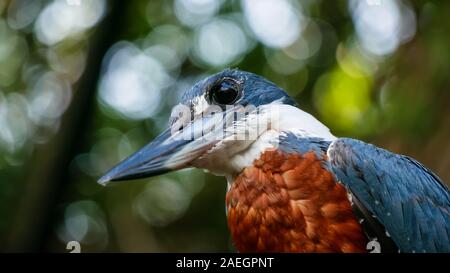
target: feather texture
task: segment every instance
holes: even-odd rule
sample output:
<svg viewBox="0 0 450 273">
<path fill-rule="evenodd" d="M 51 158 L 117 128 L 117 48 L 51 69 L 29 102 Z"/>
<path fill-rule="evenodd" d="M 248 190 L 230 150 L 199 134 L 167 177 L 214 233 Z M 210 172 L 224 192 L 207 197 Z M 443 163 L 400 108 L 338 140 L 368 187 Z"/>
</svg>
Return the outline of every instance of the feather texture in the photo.
<svg viewBox="0 0 450 273">
<path fill-rule="evenodd" d="M 341 138 L 333 141 L 328 150 L 328 155 L 331 168 L 339 180 L 351 193 L 355 195 L 362 204 L 383 226 L 402 252 L 450 252 L 450 197 L 449 190 L 439 178 L 417 161 L 406 156 L 398 155 L 372 145 L 353 139 Z"/>
<path fill-rule="evenodd" d="M 323 167 L 322 158 L 312 151 L 303 154 L 295 153 L 288 153 L 272 149 L 263 153 L 259 159 L 255 161 L 253 166 L 245 168 L 236 178 L 231 185 L 226 197 L 228 216 L 228 223 L 235 245 L 240 252 L 366 252 L 367 239 L 353 212 L 344 187 L 336 182 L 334 176 Z"/>
</svg>

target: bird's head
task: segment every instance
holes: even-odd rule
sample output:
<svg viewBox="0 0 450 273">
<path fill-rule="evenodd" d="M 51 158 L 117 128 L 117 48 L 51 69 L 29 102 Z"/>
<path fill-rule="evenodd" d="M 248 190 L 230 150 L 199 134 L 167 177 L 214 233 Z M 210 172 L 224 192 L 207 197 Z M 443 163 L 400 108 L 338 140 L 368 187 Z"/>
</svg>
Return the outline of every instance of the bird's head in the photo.
<svg viewBox="0 0 450 273">
<path fill-rule="evenodd" d="M 257 75 L 244 71 L 228 69 L 199 81 L 184 93 L 179 104 L 173 107 L 167 129 L 147 145 L 120 163 L 103 176 L 98 182 L 104 185 L 111 181 L 121 181 L 153 176 L 188 167 L 196 167 L 206 169 L 216 174 L 226 176 L 229 180 L 242 169 L 252 163 L 264 149 L 276 147 L 278 136 L 284 132 L 294 132 L 301 135 L 319 137 L 327 139 L 333 138 L 328 129 L 310 115 L 297 108 L 294 100 L 284 91 L 273 83 Z"/>
</svg>

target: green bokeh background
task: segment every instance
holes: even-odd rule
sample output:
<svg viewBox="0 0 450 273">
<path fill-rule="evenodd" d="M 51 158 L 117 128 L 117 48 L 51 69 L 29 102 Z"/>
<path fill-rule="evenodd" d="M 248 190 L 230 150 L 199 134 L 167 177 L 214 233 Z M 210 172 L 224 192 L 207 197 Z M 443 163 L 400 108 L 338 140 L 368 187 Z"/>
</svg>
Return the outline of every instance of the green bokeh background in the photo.
<svg viewBox="0 0 450 273">
<path fill-rule="evenodd" d="M 285 89 L 301 106 L 328 126 L 335 135 L 359 138 L 396 152 L 409 155 L 424 163 L 448 183 L 450 179 L 450 76 L 450 2 L 413 0 L 317 1 L 136 0 L 128 1 L 82 0 L 0 0 L 0 251 L 35 251 L 66 252 L 67 241 L 79 241 L 83 252 L 153 252 L 234 251 L 227 230 L 224 201 L 226 189 L 226 180 L 198 170 L 186 170 L 105 188 L 95 183 L 102 173 L 149 141 L 165 128 L 171 108 L 181 95 L 196 80 L 230 66 L 262 75 Z"/>
</svg>

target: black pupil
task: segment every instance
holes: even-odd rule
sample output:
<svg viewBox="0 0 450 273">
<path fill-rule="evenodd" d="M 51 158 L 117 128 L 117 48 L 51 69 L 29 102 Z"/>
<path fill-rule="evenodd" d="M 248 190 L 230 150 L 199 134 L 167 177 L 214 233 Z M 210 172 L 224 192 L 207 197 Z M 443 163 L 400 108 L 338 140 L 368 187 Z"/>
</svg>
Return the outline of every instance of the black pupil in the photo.
<svg viewBox="0 0 450 273">
<path fill-rule="evenodd" d="M 238 91 L 233 82 L 227 81 L 223 81 L 216 86 L 215 90 L 213 90 L 212 97 L 213 101 L 219 104 L 226 105 L 228 105 L 234 103 L 238 95 Z"/>
</svg>

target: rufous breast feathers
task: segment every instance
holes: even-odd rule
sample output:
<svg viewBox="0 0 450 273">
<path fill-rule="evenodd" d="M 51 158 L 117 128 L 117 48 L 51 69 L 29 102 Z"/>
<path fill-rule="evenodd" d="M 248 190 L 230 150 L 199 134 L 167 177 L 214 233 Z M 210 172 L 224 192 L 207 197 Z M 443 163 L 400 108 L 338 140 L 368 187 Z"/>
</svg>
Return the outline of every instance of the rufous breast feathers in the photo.
<svg viewBox="0 0 450 273">
<path fill-rule="evenodd" d="M 245 168 L 235 179 L 228 192 L 226 198 L 228 217 L 228 223 L 236 248 L 241 252 L 365 252 L 367 240 L 353 213 L 345 188 L 336 182 L 334 176 L 323 167 L 323 159 L 319 158 L 315 152 L 309 152 L 302 155 L 293 153 L 287 153 L 275 150 L 267 150 L 254 162 L 253 166 Z"/>
</svg>

